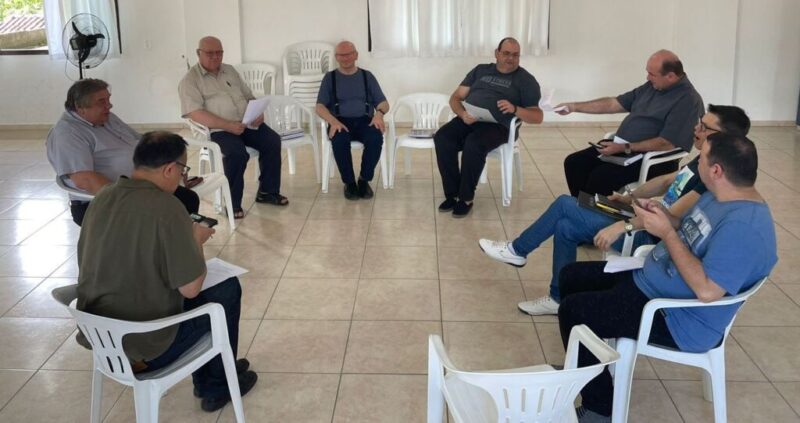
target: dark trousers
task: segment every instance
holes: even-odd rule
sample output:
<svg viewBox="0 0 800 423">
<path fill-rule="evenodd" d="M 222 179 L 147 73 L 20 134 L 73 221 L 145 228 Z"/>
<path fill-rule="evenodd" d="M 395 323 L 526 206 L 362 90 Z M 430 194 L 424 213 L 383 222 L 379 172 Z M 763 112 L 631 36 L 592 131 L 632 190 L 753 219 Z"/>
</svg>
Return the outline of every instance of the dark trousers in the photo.
<svg viewBox="0 0 800 423">
<path fill-rule="evenodd" d="M 349 132 L 343 131 L 338 132 L 331 140 L 334 157 L 343 182 L 347 184 L 355 182 L 350 142 L 355 141 L 361 142 L 364 146 L 361 162 L 361 166 L 359 178 L 365 181 L 371 181 L 374 176 L 374 170 L 380 158 L 383 141 L 383 135 L 377 128 L 370 126 L 371 118 L 367 116 L 353 118 L 337 117 L 339 121 L 347 127 Z"/>
<path fill-rule="evenodd" d="M 571 196 L 577 197 L 580 190 L 591 194 L 609 195 L 614 191 L 630 183 L 638 180 L 641 167 L 642 159 L 626 167 L 604 162 L 597 158 L 599 152 L 593 147 L 588 148 L 568 155 L 564 161 L 565 175 Z M 678 160 L 652 166 L 649 170 L 647 179 L 676 171 L 678 167 Z"/>
<path fill-rule="evenodd" d="M 260 170 L 259 191 L 266 193 L 276 194 L 280 193 L 281 165 L 281 139 L 279 135 L 265 124 L 261 124 L 256 130 L 247 129 L 240 135 L 222 131 L 211 133 L 211 139 L 220 146 L 223 157 L 224 172 L 230 186 L 232 201 L 234 210 L 242 209 L 241 205 L 244 186 L 244 175 L 249 157 L 245 147 L 255 148 L 259 153 L 259 166 Z"/>
<path fill-rule="evenodd" d="M 179 185 L 174 194 L 186 208 L 188 213 L 197 213 L 199 209 L 200 200 L 197 194 L 194 191 Z M 87 209 L 88 209 L 89 202 L 79 201 L 70 201 L 70 209 L 73 220 L 78 226 L 81 226 Z"/>
<path fill-rule="evenodd" d="M 448 198 L 457 198 L 463 201 L 472 201 L 479 179 L 484 167 L 488 153 L 508 141 L 508 129 L 498 124 L 493 123 L 477 122 L 470 125 L 465 124 L 460 118 L 456 117 L 439 129 L 434 136 L 434 140 L 438 166 L 442 181 L 444 194 Z M 458 152 L 462 152 L 460 169 L 459 167 Z"/>
<path fill-rule="evenodd" d="M 604 273 L 603 269 L 607 262 L 572 262 L 561 270 L 559 280 L 561 300 L 558 313 L 561 337 L 566 350 L 571 327 L 582 324 L 588 326 L 598 337 L 606 339 L 623 337 L 637 339 L 642 310 L 649 300 L 634 283 L 632 271 L 613 273 Z M 613 382 L 608 368 L 587 384 L 582 391 L 582 405 L 588 409 L 605 416 L 611 416 L 613 401 Z M 659 312 L 655 316 L 649 342 L 668 347 L 678 348 L 667 327 L 663 314 Z M 585 348 L 581 346 L 578 361 L 578 367 L 597 364 L 598 360 Z"/>
<path fill-rule="evenodd" d="M 229 340 L 235 360 L 237 353 L 242 290 L 238 279 L 233 277 L 211 288 L 204 290 L 194 299 L 184 299 L 184 311 L 192 310 L 208 303 L 218 303 L 222 305 L 225 311 L 226 322 Z M 180 324 L 174 341 L 163 354 L 152 360 L 144 361 L 147 366 L 146 371 L 153 371 L 164 367 L 172 363 L 204 336 L 211 331 L 209 316 L 202 316 Z M 218 355 L 193 373 L 193 383 L 202 397 L 217 398 L 228 394 L 228 389 L 222 358 Z"/>
</svg>

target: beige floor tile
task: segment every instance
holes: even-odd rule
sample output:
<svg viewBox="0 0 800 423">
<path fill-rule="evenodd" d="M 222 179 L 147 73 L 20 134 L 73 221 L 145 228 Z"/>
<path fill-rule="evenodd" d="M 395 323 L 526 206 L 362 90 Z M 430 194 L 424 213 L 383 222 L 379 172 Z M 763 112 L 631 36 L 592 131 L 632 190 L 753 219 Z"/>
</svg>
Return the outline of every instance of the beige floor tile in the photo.
<svg viewBox="0 0 800 423">
<path fill-rule="evenodd" d="M 289 199 L 291 204 L 295 198 L 304 197 L 314 198 L 319 194 L 321 186 L 315 175 L 311 178 L 302 178 L 294 177 L 282 178 L 281 185 L 281 193 Z"/>
<path fill-rule="evenodd" d="M 7 311 L 13 307 L 24 297 L 44 280 L 40 278 L 8 277 L 0 277 L 0 315 L 3 315 Z"/>
<path fill-rule="evenodd" d="M 656 380 L 634 380 L 632 385 L 630 405 L 628 421 L 633 422 L 652 422 L 667 423 L 672 422 L 679 423 L 683 422 L 679 413 L 661 382 Z"/>
<path fill-rule="evenodd" d="M 240 278 L 240 283 L 242 287 L 242 296 L 241 319 L 262 319 L 268 306 L 278 283 L 278 279 L 253 278 L 246 275 Z"/>
<path fill-rule="evenodd" d="M 788 296 L 796 303 L 794 304 L 800 304 L 800 284 L 784 284 L 779 286 L 780 290 L 784 292 Z"/>
<path fill-rule="evenodd" d="M 443 320 L 448 321 L 516 322 L 531 322 L 531 317 L 517 310 L 517 304 L 525 298 L 519 282 L 511 281 L 466 281 L 441 280 L 442 310 Z"/>
<path fill-rule="evenodd" d="M 492 198 L 480 197 L 476 194 L 475 200 L 471 210 L 467 216 L 462 218 L 454 218 L 451 212 L 438 212 L 438 206 L 444 201 L 444 197 L 436 197 L 434 202 L 437 209 L 435 216 L 437 222 L 445 220 L 461 222 L 463 221 L 478 220 L 482 221 L 489 220 L 500 220 L 500 215 L 498 211 L 498 205 Z"/>
<path fill-rule="evenodd" d="M 305 224 L 296 245 L 310 246 L 330 246 L 353 245 L 360 245 L 364 244 L 366 239 L 370 223 L 358 220 L 315 220 L 309 219 Z"/>
<path fill-rule="evenodd" d="M 186 378 L 174 386 L 161 398 L 159 406 L 159 421 L 182 423 L 209 423 L 216 422 L 221 412 L 206 413 L 200 409 L 200 400 L 193 397 L 191 378 Z M 120 395 L 119 399 L 109 413 L 105 421 L 107 423 L 118 423 L 135 421 L 135 415 L 133 399 L 133 392 L 131 388 L 126 388 L 124 392 Z"/>
<path fill-rule="evenodd" d="M 773 384 L 783 397 L 789 404 L 793 408 L 796 413 L 800 415 L 800 382 L 781 382 L 779 383 L 775 383 Z"/>
<path fill-rule="evenodd" d="M 418 222 L 434 220 L 434 202 L 432 198 L 419 197 L 409 198 L 379 197 L 374 200 L 373 220 L 413 220 Z"/>
<path fill-rule="evenodd" d="M 494 370 L 507 369 L 545 364 L 546 362 L 534 325 L 529 323 L 444 322 L 444 340 L 449 356 L 460 369 L 475 371 L 480 370 Z"/>
<path fill-rule="evenodd" d="M 397 178 L 395 182 L 395 187 L 387 190 L 377 190 L 377 198 L 400 198 L 429 197 L 433 196 L 433 189 L 434 185 L 432 179 L 428 178 L 424 179 L 410 178 Z"/>
<path fill-rule="evenodd" d="M 350 320 L 352 313 L 358 281 L 354 279 L 304 279 L 282 278 L 266 313 L 266 319 L 297 319 L 320 320 Z"/>
<path fill-rule="evenodd" d="M 40 220 L 49 220 L 54 218 L 66 210 L 67 210 L 67 203 L 62 200 L 35 200 L 31 199 L 22 201 L 13 207 L 0 214 L 0 219 L 17 219 Z"/>
<path fill-rule="evenodd" d="M 433 221 L 407 219 L 405 220 L 373 220 L 370 225 L 369 232 L 366 243 L 369 246 L 436 246 L 437 242 L 436 229 Z"/>
<path fill-rule="evenodd" d="M 28 380 L 34 375 L 35 371 L 25 370 L 0 370 L 0 409 L 2 409 Z"/>
<path fill-rule="evenodd" d="M 435 247 L 429 246 L 410 247 L 404 246 L 367 246 L 361 273 L 361 278 L 374 278 L 429 279 L 437 278 L 439 274 Z"/>
<path fill-rule="evenodd" d="M 227 245 L 268 245 L 272 244 L 291 245 L 295 244 L 305 223 L 303 220 L 297 219 L 274 220 L 266 218 L 255 217 L 251 219 L 244 218 L 237 226 L 235 233 L 230 236 L 227 240 Z"/>
<path fill-rule="evenodd" d="M 286 206 L 279 207 L 271 205 L 259 204 L 255 204 L 249 209 L 245 221 L 249 218 L 262 218 L 281 221 L 286 220 L 306 219 L 315 201 L 315 198 L 301 197 L 289 198 L 290 203 Z"/>
<path fill-rule="evenodd" d="M 485 256 L 478 246 L 474 245 L 467 248 L 459 248 L 441 247 L 438 249 L 439 259 L 439 277 L 443 280 L 462 280 L 466 279 L 489 280 L 515 280 L 519 277 L 515 268 L 504 263 L 497 262 Z"/>
<path fill-rule="evenodd" d="M 80 231 L 80 227 L 71 221 L 59 219 L 55 219 L 43 227 L 23 242 L 22 245 L 70 245 L 77 246 Z"/>
<path fill-rule="evenodd" d="M 67 260 L 71 255 L 75 254 L 75 246 L 17 246 L 11 248 L 4 254 L 0 258 L 0 276 L 47 277 L 53 271 Z"/>
<path fill-rule="evenodd" d="M 91 372 L 59 371 L 38 371 L 0 412 L 0 422 L 84 422 L 89 421 L 90 408 L 90 396 L 92 380 Z M 106 415 L 119 397 L 125 387 L 106 378 L 103 388 L 101 415 Z"/>
<path fill-rule="evenodd" d="M 341 188 L 337 188 L 335 184 L 331 184 L 329 191 L 329 197 L 318 197 L 310 212 L 309 219 L 345 219 L 362 220 L 371 218 L 374 200 L 363 200 L 353 201 L 345 199 L 341 193 Z"/>
<path fill-rule="evenodd" d="M 540 247 L 530 253 L 527 257 L 527 262 L 525 266 L 517 269 L 521 279 L 525 281 L 548 281 L 547 284 L 551 280 L 552 270 L 552 259 L 553 249 L 545 247 Z"/>
<path fill-rule="evenodd" d="M 49 181 L 16 180 L 5 180 L 0 186 L 0 198 L 20 198 L 18 199 L 26 198 L 54 184 L 53 182 Z M 7 154 L 5 151 L 3 155 Z M 1 167 L 5 167 L 5 163 L 4 165 Z"/>
<path fill-rule="evenodd" d="M 56 301 L 51 295 L 51 291 L 56 288 L 64 286 L 77 284 L 77 280 L 72 278 L 50 278 L 45 280 L 27 295 L 5 314 L 5 317 L 36 317 L 69 318 L 71 316 L 64 306 Z"/>
<path fill-rule="evenodd" d="M 239 325 L 239 339 L 237 347 L 237 358 L 245 357 L 251 347 L 258 329 L 260 327 L 262 320 L 240 320 Z"/>
<path fill-rule="evenodd" d="M 779 255 L 779 260 L 769 276 L 770 280 L 778 284 L 800 284 L 800 251 L 794 250 L 796 251 L 781 251 Z"/>
<path fill-rule="evenodd" d="M 378 373 L 425 374 L 427 370 L 427 344 L 429 334 L 441 334 L 441 326 L 440 322 L 359 321 L 354 321 L 351 327 L 343 369 L 343 373 Z"/>
<path fill-rule="evenodd" d="M 296 246 L 293 251 L 283 275 L 284 277 L 299 278 L 311 277 L 326 278 L 334 277 L 353 278 L 359 277 L 361 265 L 364 253 L 364 247 L 354 246 L 347 248 L 328 246 Z"/>
<path fill-rule="evenodd" d="M 353 316 L 353 320 L 441 320 L 441 311 L 439 293 L 439 280 L 369 279 L 361 279 L 359 283 Z"/>
<path fill-rule="evenodd" d="M 0 220 L 0 245 L 16 245 L 32 235 L 46 224 L 46 221 L 42 220 Z M 1 202 L 0 207 L 2 207 Z"/>
<path fill-rule="evenodd" d="M 473 220 L 463 221 L 455 219 L 440 219 L 436 225 L 436 232 L 439 244 L 444 247 L 462 247 L 477 246 L 479 239 L 484 238 L 495 240 L 504 239 L 505 233 L 502 222 L 498 221 L 489 221 Z"/>
<path fill-rule="evenodd" d="M 78 278 L 79 274 L 78 259 L 77 254 L 75 254 L 70 257 L 61 265 L 55 270 L 51 273 L 50 277 L 57 278 Z M 207 250 L 211 247 L 205 247 L 204 250 Z M 221 249 L 221 246 L 217 250 Z"/>
<path fill-rule="evenodd" d="M 342 378 L 332 423 L 399 423 L 424 422 L 426 418 L 427 381 L 426 376 L 416 375 L 354 375 L 344 374 Z"/>
<path fill-rule="evenodd" d="M 248 276 L 260 278 L 273 278 L 281 276 L 292 251 L 292 247 L 283 245 L 272 244 L 259 246 L 231 245 L 227 246 L 220 252 L 219 257 L 224 260 L 243 267 L 249 270 Z"/>
<path fill-rule="evenodd" d="M 797 353 L 797 347 L 800 343 L 800 327 L 734 327 L 731 331 L 735 339 L 747 354 L 765 374 L 770 381 L 777 382 L 793 382 L 800 381 L 800 357 Z"/>
<path fill-rule="evenodd" d="M 499 207 L 500 216 L 502 220 L 528 220 L 532 222 L 541 215 L 549 206 L 553 202 L 552 198 L 518 198 L 512 200 L 510 207 Z"/>
<path fill-rule="evenodd" d="M 341 371 L 350 323 L 345 321 L 300 321 L 264 320 L 259 329 L 247 355 L 252 364 L 253 370 L 272 372 L 327 373 L 337 373 Z"/>
<path fill-rule="evenodd" d="M 732 423 L 743 422 L 751 423 L 760 422 L 768 423 L 775 422 L 796 422 L 800 421 L 798 417 L 771 384 L 764 382 L 729 382 L 726 387 L 727 391 L 727 411 L 728 421 Z M 666 388 L 684 420 L 688 422 L 706 422 L 713 421 L 713 404 L 704 400 L 702 393 L 702 382 L 696 381 L 663 381 Z"/>
<path fill-rule="evenodd" d="M 765 376 L 748 356 L 734 338 L 729 336 L 726 342 L 726 380 L 731 381 L 766 381 Z M 703 371 L 699 368 L 688 366 L 652 358 L 649 360 L 660 378 L 667 380 L 701 380 Z"/>
<path fill-rule="evenodd" d="M 759 291 L 755 293 L 739 311 L 734 324 L 738 326 L 800 326 L 800 307 L 778 288 L 774 284 L 766 283 Z"/>
<path fill-rule="evenodd" d="M 0 369 L 38 369 L 47 359 L 63 342 L 75 328 L 74 321 L 66 319 L 15 318 L 0 318 L 0 339 L 4 339 L 0 346 Z"/>
<path fill-rule="evenodd" d="M 42 369 L 51 370 L 79 370 L 88 371 L 93 369 L 93 359 L 91 351 L 78 344 L 75 338 L 78 331 L 74 330 L 63 342 L 42 367 Z"/>
<path fill-rule="evenodd" d="M 329 374 L 296 374 L 260 373 L 258 381 L 254 388 L 242 399 L 247 421 L 262 422 L 323 423 L 329 423 L 334 409 L 339 381 L 339 375 Z M 223 409 L 219 421 L 221 423 L 235 422 L 232 406 L 228 405 Z"/>
</svg>

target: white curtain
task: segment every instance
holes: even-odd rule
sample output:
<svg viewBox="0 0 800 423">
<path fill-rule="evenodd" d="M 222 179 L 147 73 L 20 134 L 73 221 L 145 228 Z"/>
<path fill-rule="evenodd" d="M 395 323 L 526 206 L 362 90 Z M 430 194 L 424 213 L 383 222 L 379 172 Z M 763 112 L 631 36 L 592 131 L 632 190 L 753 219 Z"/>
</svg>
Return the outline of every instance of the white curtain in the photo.
<svg viewBox="0 0 800 423">
<path fill-rule="evenodd" d="M 87 13 L 97 16 L 104 24 L 108 32 L 109 42 L 108 58 L 120 56 L 116 9 L 114 0 L 44 0 L 44 10 L 49 54 L 52 59 L 65 59 L 62 43 L 62 34 L 64 26 L 74 14 Z"/>
<path fill-rule="evenodd" d="M 369 0 L 369 9 L 373 55 L 377 57 L 491 56 L 500 39 L 509 36 L 518 38 L 524 55 L 544 55 L 548 50 L 549 18 L 549 0 Z"/>
</svg>

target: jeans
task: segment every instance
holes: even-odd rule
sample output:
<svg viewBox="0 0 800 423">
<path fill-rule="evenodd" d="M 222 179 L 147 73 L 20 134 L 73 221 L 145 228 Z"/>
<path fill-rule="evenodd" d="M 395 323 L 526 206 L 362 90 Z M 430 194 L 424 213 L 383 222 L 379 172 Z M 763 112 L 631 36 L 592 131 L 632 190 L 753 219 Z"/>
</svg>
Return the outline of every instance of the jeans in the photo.
<svg viewBox="0 0 800 423">
<path fill-rule="evenodd" d="M 356 182 L 353 168 L 352 155 L 350 143 L 354 141 L 361 142 L 364 146 L 361 162 L 360 179 L 369 182 L 374 178 L 374 170 L 380 158 L 383 141 L 383 135 L 377 128 L 369 126 L 372 118 L 366 116 L 353 118 L 339 117 L 340 122 L 347 127 L 349 131 L 340 131 L 331 139 L 333 154 L 343 182 L 347 184 Z"/>
<path fill-rule="evenodd" d="M 584 324 L 602 339 L 623 337 L 633 339 L 637 339 L 643 307 L 651 300 L 635 285 L 632 271 L 613 273 L 604 273 L 603 269 L 606 263 L 602 261 L 573 263 L 563 268 L 560 277 L 560 287 L 563 296 L 558 313 L 559 326 L 563 345 L 567 347 L 570 332 L 573 326 Z M 589 382 L 582 390 L 582 404 L 585 408 L 605 416 L 611 416 L 613 401 L 613 382 L 609 371 L 606 367 L 602 373 Z M 678 349 L 668 328 L 663 313 L 655 313 L 649 342 L 663 346 Z M 578 356 L 578 367 L 597 364 L 598 360 L 581 345 Z"/>
<path fill-rule="evenodd" d="M 218 303 L 222 305 L 225 311 L 226 322 L 230 345 L 235 359 L 237 355 L 239 324 L 241 305 L 241 287 L 238 279 L 233 277 L 211 288 L 204 290 L 194 299 L 184 299 L 184 311 L 188 311 L 209 303 Z M 177 359 L 200 339 L 211 331 L 209 316 L 203 316 L 183 322 L 179 325 L 177 334 L 173 342 L 164 353 L 152 360 L 145 361 L 148 371 L 153 371 L 165 367 Z M 217 398 L 228 394 L 228 388 L 222 358 L 218 355 L 192 374 L 193 383 L 202 397 Z"/>
<path fill-rule="evenodd" d="M 244 174 L 250 157 L 245 147 L 250 147 L 259 151 L 259 166 L 260 170 L 259 185 L 259 191 L 272 194 L 280 194 L 281 170 L 281 137 L 263 122 L 256 130 L 246 129 L 239 135 L 223 131 L 219 131 L 211 133 L 211 140 L 219 145 L 223 156 L 224 173 L 230 185 L 232 205 L 234 211 L 241 209 L 241 205 L 244 186 Z"/>
<path fill-rule="evenodd" d="M 578 245 L 582 243 L 591 243 L 594 237 L 599 230 L 613 223 L 615 220 L 602 214 L 580 207 L 576 198 L 561 194 L 542 215 L 513 241 L 512 246 L 517 255 L 526 256 L 541 245 L 545 241 L 553 235 L 554 243 L 552 262 L 552 274 L 550 286 L 550 295 L 555 301 L 560 301 L 560 295 L 558 282 L 561 269 L 568 264 L 576 261 Z"/>
</svg>

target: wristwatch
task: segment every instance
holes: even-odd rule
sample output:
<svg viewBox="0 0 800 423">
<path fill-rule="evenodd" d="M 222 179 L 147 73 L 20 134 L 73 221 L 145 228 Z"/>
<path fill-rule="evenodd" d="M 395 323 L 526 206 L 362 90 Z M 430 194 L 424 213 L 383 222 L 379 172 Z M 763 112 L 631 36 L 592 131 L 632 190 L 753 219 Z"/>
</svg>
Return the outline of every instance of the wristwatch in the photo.
<svg viewBox="0 0 800 423">
<path fill-rule="evenodd" d="M 634 226 L 629 220 L 625 220 L 625 222 L 624 229 L 627 235 L 632 235 L 632 231 L 634 230 Z"/>
<path fill-rule="evenodd" d="M 631 149 L 631 145 L 628 143 L 627 142 L 624 146 L 624 151 L 626 155 L 630 155 L 632 151 Z"/>
</svg>

